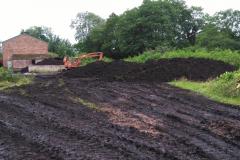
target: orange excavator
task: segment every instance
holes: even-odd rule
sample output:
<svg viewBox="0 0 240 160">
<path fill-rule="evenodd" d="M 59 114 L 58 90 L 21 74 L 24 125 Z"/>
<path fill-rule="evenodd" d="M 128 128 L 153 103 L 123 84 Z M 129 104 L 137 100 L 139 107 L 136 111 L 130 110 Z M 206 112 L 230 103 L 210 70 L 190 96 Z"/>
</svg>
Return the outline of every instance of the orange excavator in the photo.
<svg viewBox="0 0 240 160">
<path fill-rule="evenodd" d="M 104 53 L 102 52 L 95 52 L 93 53 L 81 54 L 79 57 L 70 59 L 69 57 L 64 57 L 63 62 L 64 62 L 64 66 L 68 69 L 75 68 L 79 67 L 81 64 L 81 60 L 87 58 L 98 58 L 98 60 L 102 60 L 103 59 Z"/>
</svg>

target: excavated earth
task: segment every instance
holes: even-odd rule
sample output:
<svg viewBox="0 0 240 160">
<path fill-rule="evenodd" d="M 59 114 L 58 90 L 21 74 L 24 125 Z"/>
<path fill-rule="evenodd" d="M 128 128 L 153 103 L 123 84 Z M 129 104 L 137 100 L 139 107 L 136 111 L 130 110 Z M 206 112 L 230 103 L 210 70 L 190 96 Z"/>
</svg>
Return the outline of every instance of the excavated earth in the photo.
<svg viewBox="0 0 240 160">
<path fill-rule="evenodd" d="M 50 159 L 83 160 L 93 159 L 96 160 L 107 159 L 165 160 L 240 160 L 240 108 L 236 106 L 227 105 L 214 102 L 192 92 L 176 88 L 164 83 L 159 80 L 154 81 L 140 81 L 132 82 L 127 79 L 120 81 L 113 81 L 113 78 L 106 79 L 106 75 L 100 76 L 87 76 L 84 74 L 80 75 L 81 70 L 89 69 L 90 65 L 76 70 L 71 70 L 59 75 L 52 77 L 37 77 L 31 85 L 24 86 L 0 92 L 0 160 L 46 160 Z M 92 74 L 96 72 L 95 70 L 89 70 Z M 205 72 L 200 70 L 199 74 Z"/>
<path fill-rule="evenodd" d="M 185 58 L 175 58 L 173 59 L 166 59 L 155 61 L 148 61 L 142 64 L 137 63 L 133 63 L 121 61 L 114 61 L 110 63 L 99 61 L 88 65 L 84 67 L 71 70 L 63 74 L 65 77 L 78 78 L 95 78 L 99 80 L 110 81 L 125 81 L 134 82 L 138 81 L 143 82 L 141 81 L 150 82 L 168 82 L 177 79 L 182 78 L 186 78 L 190 80 L 199 81 L 204 81 L 209 79 L 214 78 L 223 73 L 227 71 L 232 71 L 236 69 L 235 67 L 224 63 L 220 61 L 215 61 L 207 59 Z"/>
<path fill-rule="evenodd" d="M 37 63 L 36 65 L 63 65 L 63 59 L 61 58 L 47 58 L 49 59 L 45 59 L 42 61 Z"/>
</svg>

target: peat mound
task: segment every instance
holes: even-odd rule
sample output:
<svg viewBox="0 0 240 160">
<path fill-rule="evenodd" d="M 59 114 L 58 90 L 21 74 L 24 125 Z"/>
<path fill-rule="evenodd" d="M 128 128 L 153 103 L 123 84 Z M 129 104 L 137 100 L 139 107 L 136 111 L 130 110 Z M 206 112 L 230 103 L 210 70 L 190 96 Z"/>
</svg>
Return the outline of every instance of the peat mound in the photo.
<svg viewBox="0 0 240 160">
<path fill-rule="evenodd" d="M 227 71 L 233 71 L 237 68 L 221 61 L 216 61 L 207 59 L 191 58 L 175 58 L 173 59 L 165 59 L 159 60 L 149 61 L 143 64 L 126 62 L 122 61 L 115 61 L 108 63 L 100 61 L 92 63 L 83 67 L 78 68 L 66 71 L 63 74 L 64 77 L 73 78 L 95 78 L 100 80 L 109 81 L 147 81 L 152 82 L 156 81 L 161 82 L 168 82 L 177 79 L 182 78 L 186 78 L 190 80 L 197 81 L 205 81 L 209 79 L 214 78 Z"/>
<path fill-rule="evenodd" d="M 45 59 L 42 61 L 37 63 L 36 65 L 63 65 L 63 59 L 61 58 L 47 58 L 49 59 Z"/>
</svg>

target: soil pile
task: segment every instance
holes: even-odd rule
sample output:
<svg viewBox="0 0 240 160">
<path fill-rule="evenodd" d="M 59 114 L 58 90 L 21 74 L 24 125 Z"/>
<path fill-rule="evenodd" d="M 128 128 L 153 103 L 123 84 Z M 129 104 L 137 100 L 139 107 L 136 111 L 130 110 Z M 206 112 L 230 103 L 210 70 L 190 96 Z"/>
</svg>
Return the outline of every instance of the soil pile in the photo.
<svg viewBox="0 0 240 160">
<path fill-rule="evenodd" d="M 209 79 L 214 78 L 227 71 L 232 71 L 236 69 L 236 67 L 230 65 L 220 61 L 216 61 L 207 59 L 185 58 L 177 58 L 173 59 L 164 59 L 156 61 L 149 61 L 143 64 L 133 63 L 121 61 L 116 61 L 109 63 L 99 61 L 88 65 L 84 67 L 82 67 L 64 72 L 62 75 L 71 78 L 96 78 L 100 80 L 109 81 L 152 81 L 167 82 L 184 77 L 190 80 L 199 81 L 205 81 Z"/>
<path fill-rule="evenodd" d="M 45 59 L 42 61 L 37 63 L 36 65 L 63 65 L 63 59 L 61 58 L 48 58 L 50 59 Z"/>
</svg>

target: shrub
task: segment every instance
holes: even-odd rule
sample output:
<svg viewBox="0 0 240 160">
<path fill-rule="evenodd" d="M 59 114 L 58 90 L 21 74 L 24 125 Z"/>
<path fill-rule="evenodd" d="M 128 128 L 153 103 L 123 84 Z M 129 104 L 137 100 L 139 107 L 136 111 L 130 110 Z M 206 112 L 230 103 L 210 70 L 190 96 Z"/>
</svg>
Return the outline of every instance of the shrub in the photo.
<svg viewBox="0 0 240 160">
<path fill-rule="evenodd" d="M 0 80 L 3 81 L 14 81 L 13 73 L 12 70 L 7 70 L 1 67 L 0 70 Z"/>
<path fill-rule="evenodd" d="M 22 74 L 14 74 L 12 70 L 7 70 L 3 68 L 0 67 L 0 90 L 2 90 L 18 86 L 30 84 L 32 81 L 33 77 L 21 75 Z"/>
<path fill-rule="evenodd" d="M 240 70 L 233 72 L 227 72 L 223 74 L 216 79 L 210 82 L 209 85 L 209 89 L 213 92 L 218 94 L 219 95 L 230 97 L 240 97 L 240 88 L 237 88 L 237 86 L 240 81 Z"/>
</svg>

